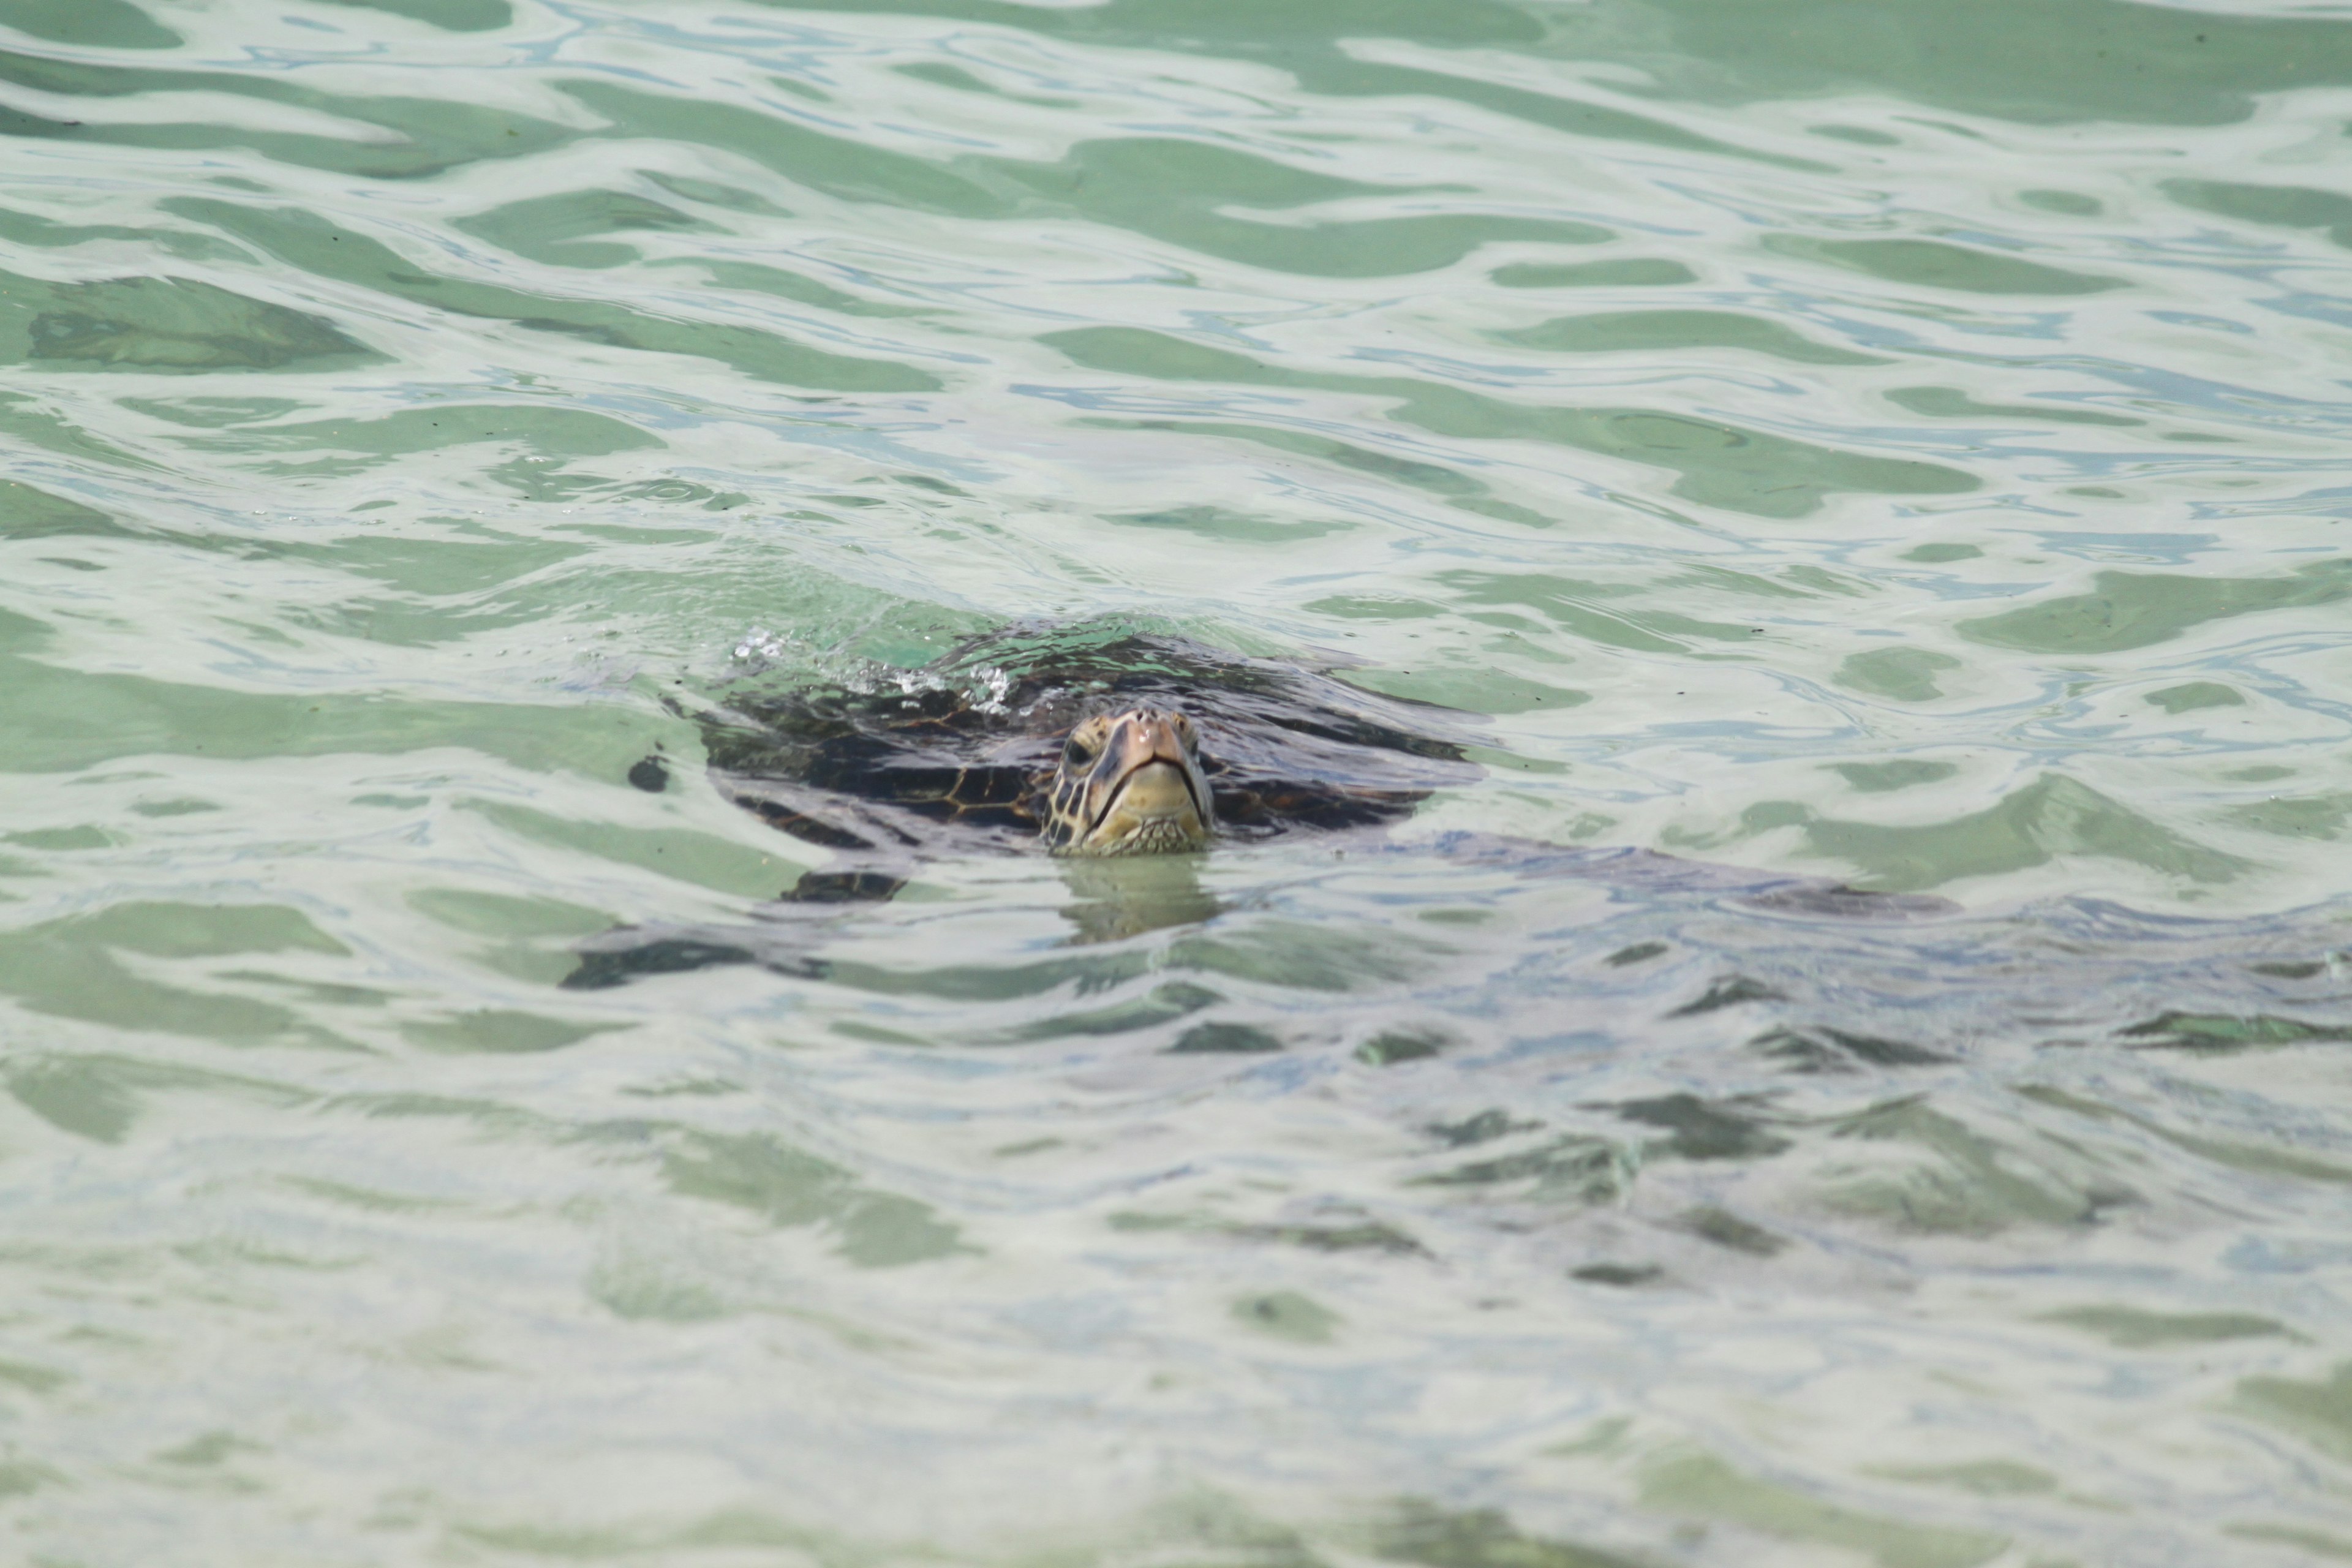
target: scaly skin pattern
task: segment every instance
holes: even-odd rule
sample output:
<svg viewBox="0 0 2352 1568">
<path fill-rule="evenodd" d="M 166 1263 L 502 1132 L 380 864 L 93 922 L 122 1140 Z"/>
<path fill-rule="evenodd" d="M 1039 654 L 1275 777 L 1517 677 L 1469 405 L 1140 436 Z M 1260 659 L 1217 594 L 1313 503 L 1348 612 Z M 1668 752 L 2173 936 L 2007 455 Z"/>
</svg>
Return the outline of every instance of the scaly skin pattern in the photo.
<svg viewBox="0 0 2352 1568">
<path fill-rule="evenodd" d="M 1181 711 L 1139 706 L 1118 713 L 1095 715 L 1073 728 L 1043 796 L 1041 838 L 1055 854 L 1106 857 L 1196 850 L 1206 847 L 1215 822 L 1211 791 L 1200 760 L 1197 731 Z"/>
</svg>

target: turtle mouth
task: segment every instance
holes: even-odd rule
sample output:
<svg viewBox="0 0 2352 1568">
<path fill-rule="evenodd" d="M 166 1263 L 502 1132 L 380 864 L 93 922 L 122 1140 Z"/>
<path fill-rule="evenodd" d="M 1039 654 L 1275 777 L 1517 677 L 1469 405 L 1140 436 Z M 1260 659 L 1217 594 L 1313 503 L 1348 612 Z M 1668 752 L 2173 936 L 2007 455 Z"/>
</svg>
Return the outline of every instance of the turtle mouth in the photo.
<svg viewBox="0 0 2352 1568">
<path fill-rule="evenodd" d="M 1084 842 L 1092 848 L 1135 852 L 1195 847 L 1206 840 L 1209 812 L 1188 769 L 1156 756 L 1128 771 L 1109 794 L 1101 811 L 1089 822 Z"/>
</svg>

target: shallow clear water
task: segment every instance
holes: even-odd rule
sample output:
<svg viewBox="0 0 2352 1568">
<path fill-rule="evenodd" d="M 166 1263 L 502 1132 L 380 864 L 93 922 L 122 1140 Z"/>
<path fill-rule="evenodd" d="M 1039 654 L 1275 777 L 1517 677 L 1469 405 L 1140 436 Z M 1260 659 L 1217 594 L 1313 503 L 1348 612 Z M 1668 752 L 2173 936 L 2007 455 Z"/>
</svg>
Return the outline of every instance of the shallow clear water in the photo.
<svg viewBox="0 0 2352 1568">
<path fill-rule="evenodd" d="M 0 1522 L 13 1559 L 47 1563 L 1421 1563 L 1429 1565 L 2293 1563 L 2352 1558 L 2352 974 L 2347 974 L 2352 579 L 2352 8 L 2068 0 L 1480 0 L 543 4 L 537 0 L 5 0 L 0 16 Z M 796 925 L 791 961 L 566 989 L 580 947 L 617 925 L 739 929 L 824 855 L 725 804 L 672 697 L 911 667 L 1011 621 L 1169 631 L 1464 710 L 1484 773 L 1390 835 L 1103 868 L 977 852 L 930 862 L 899 900 Z M 1941 919 L 1836 919 L 1752 896 L 1795 873 L 1955 900 Z"/>
</svg>

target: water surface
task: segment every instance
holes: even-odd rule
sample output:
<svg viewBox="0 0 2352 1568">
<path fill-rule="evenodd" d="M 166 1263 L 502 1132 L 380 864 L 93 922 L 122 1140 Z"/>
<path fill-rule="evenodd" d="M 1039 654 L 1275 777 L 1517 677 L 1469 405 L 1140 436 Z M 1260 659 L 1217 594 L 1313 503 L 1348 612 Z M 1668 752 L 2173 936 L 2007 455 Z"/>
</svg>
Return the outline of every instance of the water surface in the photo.
<svg viewBox="0 0 2352 1568">
<path fill-rule="evenodd" d="M 1470 0 L 543 4 L 537 0 L 12 0 L 0 17 L 0 1531 L 41 1564 L 1198 1563 L 1300 1565 L 2304 1563 L 2352 1558 L 2352 984 L 2346 969 L 2352 271 L 2352 16 L 2338 5 Z M 1004 625 L 1181 636 L 1454 710 L 1482 771 L 1391 835 L 1107 868 L 976 852 L 929 862 L 900 899 L 797 926 L 789 956 L 590 990 L 561 984 L 612 927 L 741 928 L 825 852 L 769 830 L 708 786 L 690 708 L 745 681 L 887 680 Z M 1798 875 L 1954 901 L 1945 918 L 1848 919 L 1756 897 Z"/>
</svg>

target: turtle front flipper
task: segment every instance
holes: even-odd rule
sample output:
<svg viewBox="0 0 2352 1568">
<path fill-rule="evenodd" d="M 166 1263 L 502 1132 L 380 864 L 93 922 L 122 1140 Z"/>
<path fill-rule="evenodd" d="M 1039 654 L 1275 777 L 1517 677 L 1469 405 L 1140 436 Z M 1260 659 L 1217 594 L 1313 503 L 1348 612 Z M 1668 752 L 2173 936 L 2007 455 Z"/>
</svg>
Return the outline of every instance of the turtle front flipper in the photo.
<svg viewBox="0 0 2352 1568">
<path fill-rule="evenodd" d="M 798 978 L 823 978 L 829 969 L 819 951 L 852 911 L 843 906 L 885 902 L 908 883 L 911 866 L 884 861 L 806 871 L 773 901 L 751 906 L 742 923 L 646 924 L 616 926 L 574 946 L 575 969 L 559 983 L 566 989 L 604 989 L 650 977 L 738 965 L 752 965 Z"/>
<path fill-rule="evenodd" d="M 875 846 L 867 839 L 780 800 L 739 791 L 730 795 L 732 803 L 757 815 L 769 825 L 801 840 L 824 847 L 841 849 L 870 849 Z"/>
<path fill-rule="evenodd" d="M 802 903 L 846 903 L 887 901 L 908 884 L 908 878 L 875 868 L 811 870 L 803 873 L 793 887 L 781 896 L 784 901 Z"/>
<path fill-rule="evenodd" d="M 577 950 L 575 968 L 558 984 L 566 990 L 611 989 L 642 977 L 756 962 L 754 954 L 745 946 L 696 935 L 670 934 L 609 943 L 604 939 Z M 645 936 L 630 928 L 617 928 L 608 938 Z"/>
<path fill-rule="evenodd" d="M 868 863 L 804 870 L 793 887 L 778 895 L 782 901 L 800 903 L 842 903 L 887 901 L 907 884 L 908 878 L 900 865 Z M 803 841 L 832 849 L 870 855 L 880 852 L 873 838 L 865 837 L 772 797 L 738 793 L 730 795 L 735 804 L 755 812 L 764 822 Z"/>
<path fill-rule="evenodd" d="M 781 780 L 724 778 L 719 781 L 728 799 L 794 839 L 840 853 L 830 866 L 803 871 L 793 885 L 777 894 L 780 901 L 790 904 L 837 904 L 885 902 L 907 884 L 920 841 L 909 826 L 857 800 L 832 798 Z"/>
<path fill-rule="evenodd" d="M 770 922 L 735 926 L 716 924 L 618 926 L 575 946 L 575 968 L 558 984 L 570 990 L 607 989 L 656 976 L 750 964 L 803 978 L 821 978 L 826 972 L 824 961 L 814 956 L 825 931 L 811 914 L 797 923 Z"/>
</svg>

